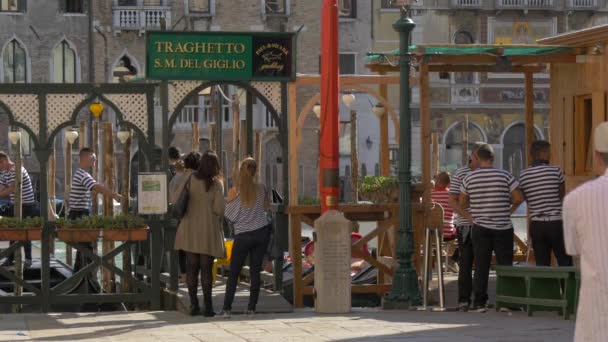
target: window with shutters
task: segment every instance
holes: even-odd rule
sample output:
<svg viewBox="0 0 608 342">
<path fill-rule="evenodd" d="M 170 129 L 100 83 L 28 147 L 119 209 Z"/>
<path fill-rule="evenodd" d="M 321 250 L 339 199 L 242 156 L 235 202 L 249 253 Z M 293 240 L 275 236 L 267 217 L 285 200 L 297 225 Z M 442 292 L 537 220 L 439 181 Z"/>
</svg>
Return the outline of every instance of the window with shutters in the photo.
<svg viewBox="0 0 608 342">
<path fill-rule="evenodd" d="M 76 52 L 70 46 L 66 40 L 62 40 L 55 48 L 53 51 L 53 83 L 76 83 Z"/>
<path fill-rule="evenodd" d="M 26 50 L 17 39 L 12 39 L 4 48 L 2 56 L 2 69 L 3 73 L 2 82 L 7 83 L 26 83 L 28 71 Z"/>
<path fill-rule="evenodd" d="M 356 0 L 338 0 L 338 5 L 339 17 L 342 18 L 356 18 Z"/>
<path fill-rule="evenodd" d="M 211 14 L 213 13 L 214 1 L 212 0 L 188 0 L 188 9 L 189 13 L 196 14 Z"/>
<path fill-rule="evenodd" d="M 63 9 L 65 13 L 80 14 L 84 13 L 84 0 L 63 0 L 64 2 L 64 7 Z"/>
<path fill-rule="evenodd" d="M 25 8 L 24 3 L 25 5 L 24 0 L 0 0 L 0 12 L 24 12 Z"/>
<path fill-rule="evenodd" d="M 263 10 L 265 14 L 270 14 L 283 15 L 287 14 L 287 0 L 263 0 Z"/>
</svg>

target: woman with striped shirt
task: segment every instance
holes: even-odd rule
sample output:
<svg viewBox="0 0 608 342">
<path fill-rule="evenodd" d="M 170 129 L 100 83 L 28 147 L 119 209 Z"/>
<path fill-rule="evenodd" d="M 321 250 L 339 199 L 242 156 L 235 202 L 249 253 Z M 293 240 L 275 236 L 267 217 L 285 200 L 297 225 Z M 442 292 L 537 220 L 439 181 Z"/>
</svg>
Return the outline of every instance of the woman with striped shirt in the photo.
<svg viewBox="0 0 608 342">
<path fill-rule="evenodd" d="M 255 312 L 260 290 L 261 283 L 260 274 L 264 257 L 271 236 L 271 226 L 268 214 L 270 205 L 268 194 L 263 185 L 256 183 L 255 178 L 257 170 L 256 161 L 252 158 L 246 158 L 241 163 L 239 170 L 236 186 L 229 191 L 224 217 L 234 225 L 235 239 L 231 259 L 229 276 L 227 281 L 225 299 L 222 313 L 220 313 L 220 317 L 229 318 L 236 289 L 237 281 L 245 260 L 249 255 L 251 288 L 247 314 L 252 316 Z"/>
</svg>

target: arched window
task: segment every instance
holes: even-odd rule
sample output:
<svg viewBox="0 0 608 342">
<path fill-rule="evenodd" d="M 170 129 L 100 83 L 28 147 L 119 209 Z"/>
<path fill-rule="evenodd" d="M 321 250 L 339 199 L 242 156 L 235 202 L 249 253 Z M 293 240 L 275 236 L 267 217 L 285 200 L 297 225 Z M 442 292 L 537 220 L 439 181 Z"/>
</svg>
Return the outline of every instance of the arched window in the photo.
<svg viewBox="0 0 608 342">
<path fill-rule="evenodd" d="M 526 135 L 524 123 L 520 122 L 508 127 L 503 136 L 503 168 L 510 172 L 513 176 L 518 177 L 522 170 L 525 169 L 526 163 L 526 148 L 525 135 Z M 541 139 L 540 135 L 536 129 L 534 129 L 534 133 L 535 139 Z"/>
<path fill-rule="evenodd" d="M 363 177 L 367 176 L 367 167 L 365 163 L 364 162 L 361 166 L 361 177 Z"/>
<path fill-rule="evenodd" d="M 130 77 L 136 76 L 138 72 L 138 69 L 127 55 L 123 55 L 118 62 L 112 71 L 113 81 L 115 83 L 123 83 Z"/>
<path fill-rule="evenodd" d="M 26 52 L 24 48 L 16 39 L 12 39 L 6 46 L 2 57 L 4 74 L 3 81 L 5 83 L 26 83 L 27 77 L 27 63 Z"/>
<path fill-rule="evenodd" d="M 463 123 L 459 123 L 450 128 L 446 133 L 444 142 L 445 144 L 445 151 L 444 166 L 449 169 L 453 169 L 462 165 L 463 143 Z M 470 151 L 474 142 L 486 141 L 484 135 L 481 129 L 476 125 L 472 123 L 469 123 L 468 136 L 468 143 L 467 151 Z"/>
<path fill-rule="evenodd" d="M 53 81 L 56 83 L 76 83 L 76 53 L 70 46 L 66 40 L 62 40 L 55 48 L 53 52 Z"/>
</svg>

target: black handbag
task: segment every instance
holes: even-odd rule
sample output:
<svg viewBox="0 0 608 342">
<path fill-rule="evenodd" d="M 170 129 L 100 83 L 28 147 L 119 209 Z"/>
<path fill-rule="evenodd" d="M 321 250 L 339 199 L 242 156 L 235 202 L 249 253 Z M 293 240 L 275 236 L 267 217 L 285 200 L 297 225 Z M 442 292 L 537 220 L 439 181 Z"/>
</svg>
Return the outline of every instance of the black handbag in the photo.
<svg viewBox="0 0 608 342">
<path fill-rule="evenodd" d="M 174 203 L 173 208 L 173 213 L 174 217 L 180 220 L 184 217 L 187 211 L 189 200 L 189 187 L 192 175 L 190 175 L 176 202 Z"/>
</svg>

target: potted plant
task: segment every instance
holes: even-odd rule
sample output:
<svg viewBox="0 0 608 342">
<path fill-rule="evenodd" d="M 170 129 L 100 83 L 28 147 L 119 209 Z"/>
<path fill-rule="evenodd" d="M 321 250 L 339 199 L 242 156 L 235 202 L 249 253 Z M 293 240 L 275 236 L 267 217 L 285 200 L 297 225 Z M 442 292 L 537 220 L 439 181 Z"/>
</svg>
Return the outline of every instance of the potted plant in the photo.
<svg viewBox="0 0 608 342">
<path fill-rule="evenodd" d="M 148 239 L 149 228 L 141 217 L 130 215 L 122 215 L 110 218 L 110 219 L 107 225 L 103 227 L 103 239 L 109 241 L 143 241 Z"/>
<path fill-rule="evenodd" d="M 100 235 L 100 231 L 104 224 L 103 217 L 97 216 L 86 216 L 73 220 L 59 219 L 55 222 L 56 226 L 56 234 L 58 239 L 67 242 L 92 242 L 96 241 Z"/>
<path fill-rule="evenodd" d="M 43 221 L 42 217 L 15 218 L 11 217 L 4 217 L 0 219 L 0 241 L 22 241 L 41 240 L 42 236 L 42 231 Z"/>
</svg>

